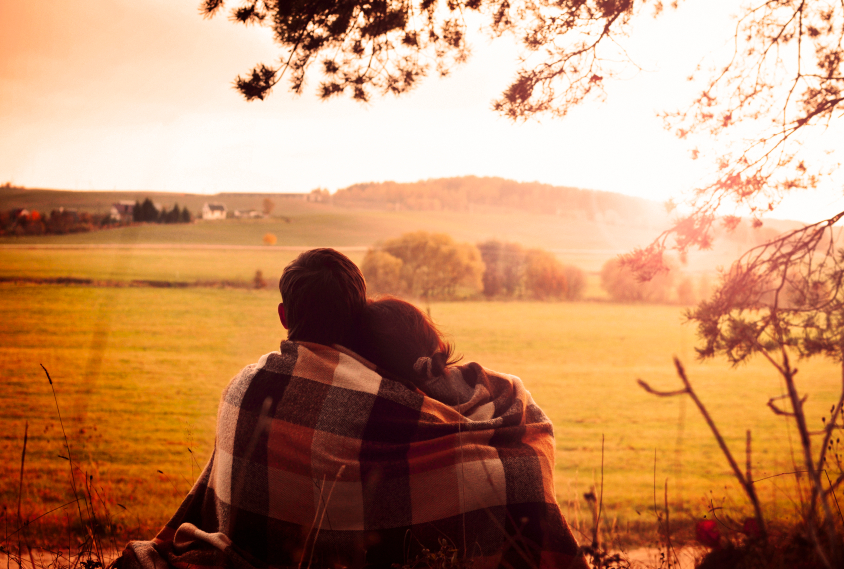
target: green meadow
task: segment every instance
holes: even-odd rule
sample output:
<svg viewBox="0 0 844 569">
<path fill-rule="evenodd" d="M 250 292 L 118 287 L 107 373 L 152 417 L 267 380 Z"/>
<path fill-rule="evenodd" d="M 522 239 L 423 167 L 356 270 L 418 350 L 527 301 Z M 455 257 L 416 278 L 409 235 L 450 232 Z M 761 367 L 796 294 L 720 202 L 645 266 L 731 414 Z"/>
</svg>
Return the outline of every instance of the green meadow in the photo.
<svg viewBox="0 0 844 569">
<path fill-rule="evenodd" d="M 171 228 L 146 226 L 53 240 L 53 244 L 72 245 L 82 237 L 99 239 L 108 248 L 24 249 L 35 241 L 15 240 L 16 248 L 0 248 L 0 277 L 73 277 L 118 281 L 139 279 L 183 281 L 250 280 L 259 269 L 271 283 L 266 289 L 195 287 L 177 289 L 0 284 L 0 498 L 9 512 L 17 503 L 25 431 L 27 436 L 22 495 L 23 509 L 30 518 L 67 503 L 72 497 L 70 471 L 54 397 L 40 364 L 49 369 L 75 464 L 89 476 L 123 535 L 149 538 L 173 513 L 212 450 L 219 392 L 237 371 L 277 347 L 285 335 L 274 311 L 279 297 L 273 282 L 297 250 L 255 244 L 275 221 L 243 222 L 251 233 L 239 231 L 240 222 L 211 225 L 217 237 L 205 241 L 220 245 L 228 231 L 256 247 L 206 249 L 198 236 L 195 248 L 154 248 L 153 232 Z M 754 479 L 797 471 L 787 423 L 764 405 L 783 390 L 771 367 L 759 360 L 734 370 L 720 361 L 702 363 L 695 360 L 695 330 L 682 322 L 683 307 L 672 305 L 622 305 L 603 300 L 593 274 L 587 301 L 570 303 L 468 301 L 430 304 L 431 314 L 467 360 L 519 376 L 555 425 L 557 452 L 556 487 L 560 503 L 571 524 L 586 532 L 590 517 L 582 494 L 600 485 L 603 459 L 603 512 L 607 526 L 642 537 L 655 530 L 654 501 L 662 507 L 666 492 L 673 520 L 696 520 L 718 506 L 717 514 L 740 519 L 750 511 L 698 409 L 686 398 L 661 399 L 647 394 L 635 384 L 638 377 L 663 390 L 680 388 L 671 359 L 679 356 L 739 462 L 744 465 L 745 431 L 752 430 Z M 815 360 L 800 363 L 800 387 L 808 394 L 807 415 L 819 427 L 840 386 L 840 370 L 832 363 Z M 769 517 L 782 518 L 796 515 L 795 476 L 777 476 L 758 483 Z M 41 527 L 46 537 L 73 513 L 66 507 L 45 515 Z M 347 247 L 354 262 L 362 261 L 366 239 L 321 243 Z M 599 267 L 607 253 L 596 248 L 583 257 Z M 177 229 L 204 231 L 202 223 Z M 122 239 L 134 230 L 137 238 Z"/>
<path fill-rule="evenodd" d="M 298 254 L 299 250 L 282 250 L 278 248 L 236 249 L 172 249 L 128 247 L 110 249 L 74 249 L 66 250 L 44 249 L 0 249 L 0 277 L 18 277 L 23 276 L 41 278 L 70 277 L 117 281 L 146 280 L 163 280 L 179 282 L 221 281 L 250 282 L 256 273 L 259 269 L 267 280 L 276 283 L 285 265 Z M 357 263 L 363 260 L 364 250 L 352 250 L 344 252 Z"/>
</svg>

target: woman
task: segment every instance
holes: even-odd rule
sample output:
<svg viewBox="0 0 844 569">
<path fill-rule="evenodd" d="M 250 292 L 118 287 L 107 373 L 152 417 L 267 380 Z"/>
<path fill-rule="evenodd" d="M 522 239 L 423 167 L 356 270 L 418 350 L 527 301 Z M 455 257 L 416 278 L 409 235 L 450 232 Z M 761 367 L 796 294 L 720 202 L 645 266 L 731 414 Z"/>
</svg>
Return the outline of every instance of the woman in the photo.
<svg viewBox="0 0 844 569">
<path fill-rule="evenodd" d="M 360 325 L 357 353 L 398 379 L 410 383 L 428 396 L 450 405 L 462 404 L 471 398 L 473 391 L 458 374 L 447 374 L 447 368 L 460 361 L 461 357 L 455 357 L 453 347 L 443 336 L 429 317 L 412 304 L 394 297 L 387 296 L 374 300 L 369 300 Z"/>
</svg>

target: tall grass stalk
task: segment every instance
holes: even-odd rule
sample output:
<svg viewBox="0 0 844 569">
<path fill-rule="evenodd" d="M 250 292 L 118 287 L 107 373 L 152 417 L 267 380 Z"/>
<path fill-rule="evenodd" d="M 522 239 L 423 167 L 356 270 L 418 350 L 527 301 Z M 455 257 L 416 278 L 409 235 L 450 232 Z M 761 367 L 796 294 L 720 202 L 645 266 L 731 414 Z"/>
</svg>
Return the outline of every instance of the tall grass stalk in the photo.
<svg viewBox="0 0 844 569">
<path fill-rule="evenodd" d="M 53 382 L 49 373 L 45 366 L 43 364 L 39 364 L 46 374 L 51 389 L 55 404 L 60 425 L 64 439 L 70 470 L 71 484 L 78 511 L 80 523 L 84 524 L 84 520 L 81 508 L 79 504 L 79 496 L 77 490 L 73 465 L 73 461 L 66 432 L 61 415 L 58 401 Z"/>
</svg>

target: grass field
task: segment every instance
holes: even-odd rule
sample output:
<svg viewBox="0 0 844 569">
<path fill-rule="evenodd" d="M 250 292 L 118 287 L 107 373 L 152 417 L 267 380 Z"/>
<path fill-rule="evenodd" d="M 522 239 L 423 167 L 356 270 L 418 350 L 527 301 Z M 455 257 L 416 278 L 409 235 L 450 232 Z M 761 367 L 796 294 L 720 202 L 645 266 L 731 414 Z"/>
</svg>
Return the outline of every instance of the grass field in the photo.
<svg viewBox="0 0 844 569">
<path fill-rule="evenodd" d="M 16 507 L 25 424 L 28 430 L 23 499 L 24 511 L 33 517 L 67 502 L 71 494 L 68 466 L 52 393 L 39 363 L 50 369 L 75 460 L 94 478 L 123 533 L 147 538 L 172 514 L 212 449 L 217 401 L 223 386 L 240 368 L 277 347 L 284 334 L 273 311 L 279 295 L 273 284 L 297 250 L 259 245 L 265 232 L 276 232 L 280 245 L 294 248 L 315 245 L 345 246 L 353 261 L 360 262 L 368 245 L 412 229 L 441 230 L 472 243 L 491 236 L 556 249 L 560 259 L 591 271 L 587 297 L 598 300 L 577 303 L 477 302 L 433 303 L 432 314 L 468 360 L 522 377 L 532 394 L 555 423 L 557 439 L 557 493 L 564 511 L 575 527 L 587 522 L 583 493 L 600 482 L 601 440 L 604 436 L 604 510 L 607 523 L 642 536 L 654 528 L 654 496 L 661 503 L 666 479 L 673 520 L 699 518 L 714 504 L 739 518 L 748 511 L 724 459 L 693 404 L 683 398 L 659 399 L 644 393 L 634 381 L 639 377 L 662 389 L 679 387 L 670 358 L 675 354 L 687 364 L 690 376 L 742 464 L 746 428 L 753 431 L 754 478 L 795 471 L 786 423 L 764 406 L 769 397 L 781 395 L 782 386 L 763 361 L 734 370 L 719 362 L 696 363 L 694 330 L 681 324 L 682 307 L 606 303 L 595 273 L 609 256 L 638 244 L 633 233 L 602 237 L 593 227 L 560 225 L 552 216 L 469 216 L 423 212 L 342 212 L 310 208 L 299 211 L 289 224 L 279 219 L 201 223 L 184 226 L 141 226 L 85 234 L 0 240 L 0 277 L 77 277 L 97 280 L 250 281 L 258 269 L 271 284 L 265 290 L 202 288 L 167 289 L 0 284 L 0 498 L 8 513 Z M 800 387 L 810 395 L 806 412 L 818 427 L 840 384 L 840 370 L 831 362 L 800 362 Z M 782 518 L 795 514 L 794 477 L 782 476 L 760 482 L 759 491 L 771 517 Z M 66 509 L 45 517 L 52 527 L 64 527 Z M 730 251 L 697 259 L 712 263 Z M 70 248 L 28 248 L 40 244 Z"/>
<path fill-rule="evenodd" d="M 397 237 L 405 232 L 421 230 L 447 233 L 459 241 L 476 243 L 491 239 L 516 242 L 526 247 L 539 247 L 553 251 L 564 262 L 578 266 L 587 271 L 599 271 L 605 261 L 614 256 L 648 244 L 665 227 L 647 227 L 624 224 L 609 224 L 586 220 L 568 220 L 552 215 L 542 215 L 523 212 L 479 213 L 355 210 L 311 203 L 309 208 L 278 213 L 287 216 L 263 219 L 208 221 L 174 225 L 147 224 L 75 234 L 17 237 L 0 235 L 0 246 L 59 245 L 114 245 L 126 247 L 137 245 L 209 245 L 262 247 L 264 234 L 271 233 L 277 237 L 277 246 L 310 248 L 320 246 L 367 248 L 382 240 Z M 713 251 L 690 253 L 686 269 L 693 272 L 712 271 L 717 266 L 727 264 L 750 245 L 718 240 Z M 300 208 L 309 204 L 296 204 Z"/>
<path fill-rule="evenodd" d="M 278 238 L 278 245 L 311 247 L 316 246 L 369 246 L 382 239 L 396 237 L 407 231 L 423 230 L 450 233 L 456 240 L 474 242 L 492 239 L 517 241 L 528 247 L 542 247 L 550 249 L 575 249 L 579 251 L 603 251 L 605 257 L 624 250 L 631 245 L 643 246 L 653 237 L 656 228 L 620 226 L 605 226 L 584 220 L 562 220 L 555 216 L 516 212 L 504 214 L 471 214 L 451 212 L 432 212 L 351 210 L 326 206 L 318 210 L 291 214 L 285 219 L 278 217 L 263 219 L 212 221 L 200 221 L 190 224 L 161 225 L 157 224 L 141 225 L 85 233 L 23 237 L 0 237 L 0 243 L 25 243 L 96 244 L 106 243 L 133 244 L 159 243 L 247 245 L 260 246 L 265 233 L 273 233 Z"/>
<path fill-rule="evenodd" d="M 151 249 L 129 247 L 117 249 L 77 249 L 56 251 L 51 249 L 22 250 L 18 249 L 0 249 L 0 277 L 10 277 L 23 276 L 41 278 L 60 277 L 64 276 L 100 280 L 129 281 L 134 280 L 164 280 L 188 282 L 214 280 L 251 281 L 256 271 L 260 269 L 267 280 L 276 284 L 285 265 L 298 255 L 298 251 L 283 250 L 270 248 L 241 250 L 235 249 L 208 250 L 182 249 Z M 345 253 L 356 262 L 361 262 L 365 253 L 356 249 Z"/>
<path fill-rule="evenodd" d="M 0 294 L 0 451 L 2 503 L 10 506 L 16 502 L 24 424 L 30 425 L 23 502 L 32 516 L 69 501 L 70 489 L 62 438 L 50 389 L 39 363 L 50 369 L 75 459 L 97 481 L 112 507 L 111 513 L 124 530 L 148 537 L 175 509 L 212 448 L 216 405 L 223 386 L 241 367 L 276 347 L 284 334 L 273 312 L 278 293 L 272 290 L 111 288 L 1 285 Z M 670 360 L 674 353 L 689 364 L 689 373 L 739 458 L 743 454 L 745 429 L 753 429 L 756 477 L 792 471 L 786 425 L 765 407 L 767 397 L 781 393 L 775 377 L 761 362 L 733 371 L 720 364 L 694 364 L 694 331 L 680 324 L 680 308 L 669 306 L 628 306 L 605 303 L 521 303 L 464 302 L 432 304 L 432 313 L 468 360 L 520 376 L 555 424 L 557 439 L 557 493 L 564 510 L 573 523 L 587 518 L 580 495 L 598 481 L 601 465 L 601 437 L 605 436 L 604 507 L 608 520 L 640 531 L 653 524 L 654 460 L 658 496 L 667 478 L 673 517 L 705 515 L 710 497 L 738 516 L 743 510 L 743 500 L 729 475 L 727 465 L 693 406 L 681 399 L 655 399 L 634 384 L 637 376 L 665 389 L 678 386 Z M 810 395 L 807 411 L 818 424 L 840 381 L 834 365 L 806 361 L 799 372 Z M 781 490 L 789 485 L 785 477 L 761 483 L 760 491 L 772 514 L 783 516 L 792 510 Z"/>
</svg>

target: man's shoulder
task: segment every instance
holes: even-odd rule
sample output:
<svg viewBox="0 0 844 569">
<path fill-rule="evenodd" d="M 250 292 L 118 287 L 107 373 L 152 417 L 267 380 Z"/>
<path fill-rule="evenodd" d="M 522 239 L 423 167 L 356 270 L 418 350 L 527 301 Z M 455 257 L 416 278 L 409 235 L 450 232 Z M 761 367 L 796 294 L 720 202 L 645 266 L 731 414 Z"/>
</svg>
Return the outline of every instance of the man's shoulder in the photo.
<svg viewBox="0 0 844 569">
<path fill-rule="evenodd" d="M 309 381 L 372 393 L 376 392 L 382 379 L 373 366 L 352 352 L 338 345 L 328 346 L 307 342 L 295 342 L 286 340 L 281 343 L 279 350 L 265 354 L 256 362 L 246 366 L 231 380 L 226 392 L 242 392 L 249 388 L 259 379 L 261 383 L 282 381 L 287 382 L 294 378 L 302 383 Z"/>
</svg>

